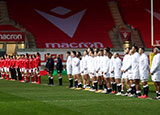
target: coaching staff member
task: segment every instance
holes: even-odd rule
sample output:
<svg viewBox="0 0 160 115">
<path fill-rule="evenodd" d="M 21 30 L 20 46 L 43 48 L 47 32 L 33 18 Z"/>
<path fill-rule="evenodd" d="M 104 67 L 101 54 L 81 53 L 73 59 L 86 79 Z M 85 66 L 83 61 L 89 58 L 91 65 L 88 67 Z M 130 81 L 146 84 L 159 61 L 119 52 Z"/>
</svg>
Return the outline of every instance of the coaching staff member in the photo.
<svg viewBox="0 0 160 115">
<path fill-rule="evenodd" d="M 57 56 L 57 62 L 56 67 L 59 79 L 59 86 L 62 86 L 62 78 L 61 74 L 63 69 L 62 60 L 60 57 L 59 53 Z"/>
<path fill-rule="evenodd" d="M 54 65 L 54 59 L 53 59 L 51 54 L 48 53 L 47 56 L 46 68 L 48 73 L 49 82 L 48 85 L 53 85 L 54 84 L 53 79 Z"/>
</svg>

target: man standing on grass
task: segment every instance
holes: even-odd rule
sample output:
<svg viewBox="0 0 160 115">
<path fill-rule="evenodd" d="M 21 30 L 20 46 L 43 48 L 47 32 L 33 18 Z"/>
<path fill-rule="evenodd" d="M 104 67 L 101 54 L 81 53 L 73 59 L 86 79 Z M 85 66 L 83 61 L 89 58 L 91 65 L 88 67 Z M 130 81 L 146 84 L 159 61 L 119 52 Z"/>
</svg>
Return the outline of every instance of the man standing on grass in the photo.
<svg viewBox="0 0 160 115">
<path fill-rule="evenodd" d="M 57 56 L 57 62 L 56 67 L 58 75 L 59 81 L 59 86 L 62 86 L 62 75 L 61 75 L 63 68 L 62 61 L 59 54 Z"/>
<path fill-rule="evenodd" d="M 73 83 L 72 72 L 72 59 L 71 52 L 67 51 L 66 54 L 67 60 L 66 65 L 67 73 L 70 85 L 69 84 L 69 88 L 72 88 L 73 87 Z"/>
<path fill-rule="evenodd" d="M 122 91 L 120 92 L 124 93 L 125 85 L 126 83 L 127 92 L 123 95 L 128 96 L 131 90 L 130 87 L 129 75 L 128 70 L 130 67 L 130 60 L 131 62 L 129 53 L 130 49 L 129 48 L 125 48 L 124 51 L 125 57 L 124 55 L 122 67 L 121 69 L 122 75 L 122 81 L 121 79 L 122 83 Z"/>
<path fill-rule="evenodd" d="M 118 53 L 114 53 L 113 57 L 114 56 L 113 68 L 115 68 L 113 70 L 116 83 L 117 84 L 118 92 L 116 95 L 121 95 L 121 72 L 122 62 L 120 58 Z"/>
<path fill-rule="evenodd" d="M 139 62 L 140 54 L 138 52 L 138 47 L 136 46 L 132 46 L 132 50 L 131 48 L 133 54 L 132 57 L 132 73 L 134 81 L 134 85 L 133 83 L 131 86 L 133 93 L 133 95 L 131 97 L 137 96 L 135 97 L 140 96 L 141 96 L 140 83 L 139 68 Z M 135 91 L 136 88 L 136 93 Z"/>
<path fill-rule="evenodd" d="M 148 82 L 147 84 L 149 77 L 149 61 L 147 55 L 143 52 L 145 51 L 144 48 L 139 48 L 139 54 L 141 55 L 139 61 L 139 67 L 140 79 L 142 83 L 144 92 L 142 96 L 138 97 L 139 98 L 148 98 L 148 93 L 149 89 Z"/>
<path fill-rule="evenodd" d="M 54 84 L 53 79 L 54 63 L 54 59 L 53 59 L 51 54 L 48 54 L 48 58 L 46 63 L 46 67 L 48 74 L 49 81 L 48 85 L 53 85 Z"/>
<path fill-rule="evenodd" d="M 152 80 L 154 83 L 156 90 L 157 97 L 153 98 L 154 99 L 160 100 L 160 48 L 159 47 L 155 47 L 153 52 L 154 52 L 155 55 L 152 62 L 151 70 Z"/>
</svg>

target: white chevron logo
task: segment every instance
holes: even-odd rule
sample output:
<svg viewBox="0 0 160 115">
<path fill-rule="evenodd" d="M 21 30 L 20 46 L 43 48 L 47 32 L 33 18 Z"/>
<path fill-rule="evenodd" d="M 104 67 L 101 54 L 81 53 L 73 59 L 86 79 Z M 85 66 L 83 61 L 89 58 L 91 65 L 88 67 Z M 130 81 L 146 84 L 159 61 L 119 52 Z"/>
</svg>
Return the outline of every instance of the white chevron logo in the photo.
<svg viewBox="0 0 160 115">
<path fill-rule="evenodd" d="M 75 33 L 82 18 L 86 11 L 86 9 L 83 10 L 73 15 L 66 18 L 60 18 L 49 14 L 38 10 L 36 9 L 34 10 L 46 19 L 53 24 L 62 31 L 70 37 L 72 38 L 73 37 Z M 68 13 L 69 11 L 70 13 L 70 10 L 62 7 L 58 7 L 56 8 L 51 10 L 51 11 L 56 13 L 60 15 L 63 15 Z"/>
<path fill-rule="evenodd" d="M 160 22 L 160 13 L 154 12 L 154 17 L 158 19 Z M 148 12 L 151 13 L 151 11 L 147 9 L 144 9 Z"/>
</svg>

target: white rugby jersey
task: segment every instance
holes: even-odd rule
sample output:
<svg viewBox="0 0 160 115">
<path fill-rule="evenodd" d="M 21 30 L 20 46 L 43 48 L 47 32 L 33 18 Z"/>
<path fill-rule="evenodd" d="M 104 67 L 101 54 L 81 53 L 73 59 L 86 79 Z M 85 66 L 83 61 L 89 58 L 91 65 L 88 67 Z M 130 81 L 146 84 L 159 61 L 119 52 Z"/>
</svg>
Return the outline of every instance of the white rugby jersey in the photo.
<svg viewBox="0 0 160 115">
<path fill-rule="evenodd" d="M 72 57 L 70 56 L 68 56 L 66 64 L 67 69 L 68 68 L 72 67 Z"/>
<path fill-rule="evenodd" d="M 104 74 L 105 73 L 109 73 L 109 69 L 110 63 L 109 65 L 110 61 L 108 57 L 109 56 L 103 56 L 103 65 L 102 66 Z"/>
<path fill-rule="evenodd" d="M 152 72 L 154 77 L 159 77 L 160 75 L 160 53 L 159 53 L 155 55 L 152 62 L 151 69 L 151 74 Z"/>
<path fill-rule="evenodd" d="M 76 57 L 72 58 L 72 69 L 73 75 L 78 74 L 80 74 L 80 59 Z"/>
<path fill-rule="evenodd" d="M 148 77 L 149 75 L 149 60 L 146 54 L 144 53 L 140 56 L 139 61 L 139 72 L 141 77 Z"/>
<path fill-rule="evenodd" d="M 132 55 L 132 72 L 134 77 L 137 76 L 139 76 L 139 62 L 140 54 L 136 52 Z"/>
<path fill-rule="evenodd" d="M 114 59 L 113 66 L 114 70 L 113 68 L 115 77 L 119 77 L 118 76 L 120 77 L 121 76 L 121 72 L 122 62 L 120 58 L 118 57 Z"/>
</svg>

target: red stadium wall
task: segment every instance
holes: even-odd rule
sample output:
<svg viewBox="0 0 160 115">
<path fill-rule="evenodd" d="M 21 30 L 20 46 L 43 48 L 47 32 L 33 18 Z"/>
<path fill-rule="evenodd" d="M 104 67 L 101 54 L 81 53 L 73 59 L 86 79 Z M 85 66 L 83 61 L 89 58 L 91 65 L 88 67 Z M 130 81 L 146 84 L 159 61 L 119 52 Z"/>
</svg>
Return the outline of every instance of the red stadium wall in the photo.
<svg viewBox="0 0 160 115">
<path fill-rule="evenodd" d="M 76 48 L 97 47 L 95 46 L 101 47 L 105 47 L 107 46 L 112 47 L 112 45 L 109 37 L 108 32 L 113 27 L 114 23 L 109 10 L 107 6 L 107 1 L 102 1 L 96 0 L 92 1 L 80 0 L 60 0 L 62 1 L 56 0 L 41 0 L 37 1 L 29 0 L 7 0 L 10 13 L 10 16 L 15 20 L 21 25 L 31 32 L 32 32 L 36 39 L 37 44 L 38 48 L 59 48 L 57 47 L 64 48 Z M 54 8 L 60 8 L 58 7 L 62 7 L 67 9 L 68 13 L 62 15 L 52 11 L 50 10 L 57 10 Z M 52 19 L 49 20 L 54 20 L 53 23 L 44 17 L 40 12 L 46 15 L 50 18 Z M 77 23 L 76 20 L 80 20 Z M 54 44 L 51 43 L 56 43 Z"/>
<path fill-rule="evenodd" d="M 7 0 L 10 14 L 11 18 L 12 18 L 29 31 L 32 32 L 35 37 L 38 48 L 74 48 L 99 47 L 103 47 L 107 46 L 112 47 L 112 45 L 107 31 L 111 30 L 114 26 L 114 22 L 111 15 L 108 7 L 107 2 L 112 0 L 37 0 L 39 1 L 33 0 Z M 147 48 L 151 48 L 151 43 L 150 14 L 148 10 L 150 10 L 150 0 L 114 0 L 119 2 L 119 7 L 124 20 L 124 21 L 138 30 L 139 30 Z M 160 15 L 159 18 L 156 14 L 154 19 L 155 29 L 154 35 L 155 37 L 155 42 L 159 40 L 160 36 L 159 28 L 160 24 Z M 160 5 L 159 7 L 160 2 L 159 0 L 155 0 L 155 10 L 154 8 L 155 13 L 160 13 Z M 64 14 L 58 14 L 59 11 Z M 65 8 L 67 9 L 60 9 Z"/>
</svg>

